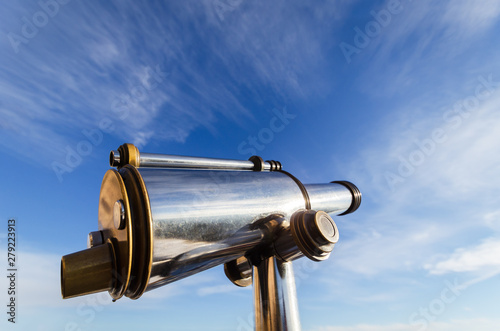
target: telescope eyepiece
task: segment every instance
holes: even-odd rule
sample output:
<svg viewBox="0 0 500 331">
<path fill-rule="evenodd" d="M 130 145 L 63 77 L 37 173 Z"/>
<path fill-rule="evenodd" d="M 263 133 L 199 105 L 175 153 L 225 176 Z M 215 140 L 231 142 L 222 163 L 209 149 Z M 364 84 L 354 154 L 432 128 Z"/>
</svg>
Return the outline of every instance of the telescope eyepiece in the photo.
<svg viewBox="0 0 500 331">
<path fill-rule="evenodd" d="M 339 238 L 339 232 L 335 223 L 329 215 L 323 211 L 306 210 L 297 212 L 293 215 L 290 221 L 290 230 L 295 243 L 303 254 L 313 261 L 320 261 L 328 259 L 333 247 L 337 242 Z"/>
</svg>

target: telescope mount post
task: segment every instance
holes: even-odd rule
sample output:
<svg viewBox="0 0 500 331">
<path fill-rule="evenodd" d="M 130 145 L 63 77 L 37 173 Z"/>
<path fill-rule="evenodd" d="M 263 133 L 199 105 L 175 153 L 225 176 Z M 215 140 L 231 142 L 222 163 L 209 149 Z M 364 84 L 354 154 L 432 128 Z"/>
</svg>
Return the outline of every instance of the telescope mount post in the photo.
<svg viewBox="0 0 500 331">
<path fill-rule="evenodd" d="M 272 256 L 253 266 L 253 280 L 254 296 L 255 318 L 255 330 L 274 331 L 301 331 L 295 281 L 292 263 L 291 261 L 287 262 L 282 261 Z"/>
</svg>

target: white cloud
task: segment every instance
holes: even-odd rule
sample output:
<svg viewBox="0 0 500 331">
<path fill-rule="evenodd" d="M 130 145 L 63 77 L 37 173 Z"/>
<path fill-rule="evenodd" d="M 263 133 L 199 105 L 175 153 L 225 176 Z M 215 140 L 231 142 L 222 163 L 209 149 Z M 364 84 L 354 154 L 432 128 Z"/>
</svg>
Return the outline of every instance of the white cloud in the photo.
<svg viewBox="0 0 500 331">
<path fill-rule="evenodd" d="M 484 217 L 485 224 L 489 227 L 498 232 L 500 232 L 500 210 L 495 210 L 497 211 L 494 211 L 487 213 Z"/>
<path fill-rule="evenodd" d="M 60 261 L 61 257 L 56 255 L 39 253 L 30 253 L 22 251 L 18 253 L 19 257 L 19 302 L 24 307 L 31 307 L 64 306 L 61 295 L 60 284 Z"/>
<path fill-rule="evenodd" d="M 453 104 L 440 108 L 429 109 L 428 113 L 411 114 L 406 110 L 401 112 L 413 117 L 409 121 L 392 118 L 393 122 L 384 124 L 385 127 L 373 134 L 382 134 L 368 145 L 365 151 L 361 151 L 362 161 L 353 167 L 352 174 L 360 174 L 362 169 L 366 175 L 361 177 L 362 184 L 379 192 L 375 198 L 380 197 L 380 202 L 390 198 L 392 203 L 391 208 L 397 210 L 401 203 L 407 206 L 417 201 L 431 205 L 441 201 L 451 200 L 455 201 L 476 200 L 480 196 L 482 200 L 491 201 L 492 193 L 497 190 L 499 181 L 495 175 L 500 169 L 500 160 L 497 154 L 490 152 L 500 149 L 500 133 L 497 129 L 500 124 L 500 114 L 497 110 L 500 105 L 500 91 L 480 103 L 477 109 L 468 113 L 466 117 L 460 117 L 457 112 L 450 114 L 460 121 L 452 125 L 442 117 L 454 108 Z M 419 146 L 431 140 L 435 129 L 444 130 L 446 137 L 446 142 L 431 142 L 432 148 L 425 149 Z M 402 180 L 393 184 L 394 192 L 391 192 L 391 183 L 385 175 L 389 172 L 398 176 Z M 408 169 L 408 164 L 411 171 L 401 171 L 399 166 L 406 163 L 404 170 Z M 413 108 L 420 109 L 417 103 Z M 480 206 L 470 205 L 475 208 Z"/>
<path fill-rule="evenodd" d="M 333 326 L 321 327 L 313 330 L 316 331 L 414 331 L 417 329 L 407 324 L 401 324 L 381 325 L 360 324 L 352 326 Z"/>
<path fill-rule="evenodd" d="M 402 12 L 393 16 L 390 22 L 377 37 L 371 39 L 370 44 L 356 55 L 358 62 L 367 67 L 357 80 L 359 88 L 369 96 L 397 98 L 401 96 L 420 99 L 432 97 L 441 100 L 451 93 L 457 92 L 457 80 L 462 80 L 473 72 L 482 72 L 486 70 L 499 69 L 494 52 L 473 53 L 475 61 L 456 61 L 478 47 L 486 47 L 492 42 L 487 39 L 489 33 L 494 33 L 493 28 L 498 21 L 500 10 L 500 1 L 494 0 L 479 2 L 472 0 L 453 0 L 441 1 L 424 0 L 420 1 L 401 1 Z M 387 8 L 388 0 L 382 8 Z"/>
<path fill-rule="evenodd" d="M 363 206 L 355 213 L 349 216 L 349 221 L 339 225 L 341 239 L 336 248 L 332 268 L 340 267 L 346 271 L 368 276 L 394 271 L 405 272 L 416 271 L 429 264 L 429 257 L 437 258 L 449 253 L 451 247 L 463 247 L 463 242 L 477 242 L 483 238 L 476 229 L 498 229 L 498 207 L 497 198 L 500 193 L 500 157 L 494 151 L 500 150 L 500 112 L 500 94 L 498 91 L 481 102 L 477 108 L 461 120 L 459 127 L 451 128 L 442 115 L 453 108 L 453 103 L 449 106 L 429 108 L 427 112 L 403 112 L 411 118 L 393 119 L 392 123 L 388 121 L 373 134 L 378 136 L 370 140 L 360 157 L 350 164 L 348 178 L 352 178 L 364 194 L 364 203 L 373 204 L 369 211 L 364 211 Z M 468 262 L 461 268 L 472 268 L 494 263 L 494 255 L 480 255 L 490 249 L 496 248 L 495 243 L 489 243 L 472 249 L 472 254 L 455 254 L 449 261 L 443 262 L 437 270 L 461 270 L 458 264 Z M 444 143 L 434 143 L 433 151 L 425 155 L 414 141 L 429 140 L 437 127 L 446 131 L 447 139 Z M 424 161 L 415 167 L 411 175 L 402 175 L 397 171 L 402 159 L 408 160 L 410 154 L 416 151 L 424 155 Z M 388 172 L 401 176 L 402 182 L 397 183 L 393 192 L 384 175 Z M 470 92 L 462 98 L 473 95 L 477 81 L 470 84 Z M 417 110 L 425 107 L 417 103 L 409 106 Z M 494 81 L 500 81 L 499 77 L 494 77 Z"/>
<path fill-rule="evenodd" d="M 224 293 L 232 292 L 241 290 L 241 288 L 236 286 L 236 285 L 230 283 L 228 284 L 224 284 L 212 286 L 208 286 L 202 287 L 197 290 L 197 294 L 201 296 L 205 296 L 210 295 Z"/>
<path fill-rule="evenodd" d="M 311 77 L 324 63 L 325 47 L 317 33 L 327 34 L 318 22 L 283 1 L 274 2 L 265 10 L 257 3 L 245 2 L 240 9 L 227 12 L 223 22 L 214 14 L 214 1 L 207 1 L 202 4 L 166 4 L 157 8 L 129 2 L 114 6 L 91 2 L 81 3 L 73 1 L 60 8 L 58 13 L 43 30 L 27 44 L 21 44 L 19 54 L 15 54 L 9 46 L 1 50 L 0 70 L 6 74 L 0 82 L 0 113 L 3 130 L 0 145 L 14 153 L 23 153 L 23 157 L 32 157 L 37 163 L 48 166 L 54 161 L 65 163 L 66 147 L 76 148 L 77 143 L 86 139 L 81 130 L 98 129 L 101 119 L 110 118 L 116 126 L 111 136 L 143 145 L 152 140 L 174 141 L 183 142 L 197 128 L 204 127 L 216 135 L 215 124 L 221 116 L 243 126 L 253 119 L 256 111 L 270 111 L 276 104 L 263 105 L 263 109 L 250 111 L 243 102 L 248 99 L 260 101 L 263 94 L 276 96 L 277 104 L 304 94 L 316 92 L 320 81 Z M 317 7 L 313 14 L 329 25 L 333 24 L 320 8 L 324 7 L 340 16 L 347 4 L 343 3 Z M 11 4 L 4 8 L 7 16 L 20 17 L 38 8 Z M 157 87 L 150 89 L 152 73 L 148 70 L 158 65 L 169 74 Z M 7 31 L 17 31 L 22 27 L 17 20 L 7 20 L 1 26 Z M 138 89 L 144 91 L 145 86 L 147 92 L 141 97 L 135 97 Z M 288 15 L 274 15 L 284 10 L 290 11 Z M 117 100 L 122 107 L 116 112 Z M 134 16 L 133 21 L 122 18 Z"/>
<path fill-rule="evenodd" d="M 397 271 L 403 272 L 418 269 L 432 251 L 434 246 L 452 234 L 444 227 L 436 222 L 426 222 L 426 231 L 418 223 L 419 219 L 411 216 L 394 214 L 394 221 L 400 221 L 399 225 L 395 222 L 383 224 L 383 219 L 374 215 L 369 220 L 377 225 L 368 225 L 364 222 L 356 225 L 345 226 L 344 230 L 355 234 L 348 239 L 340 239 L 344 240 L 336 246 L 331 267 L 336 268 L 340 267 L 346 271 L 368 276 Z M 374 236 L 367 231 L 374 226 L 382 236 Z"/>
<path fill-rule="evenodd" d="M 471 36 L 488 28 L 497 23 L 497 19 L 500 14 L 500 0 L 490 0 L 478 2 L 473 0 L 454 0 L 448 2 L 443 18 L 444 18 L 444 22 L 450 25 L 449 33 L 460 33 L 467 36 Z"/>
<path fill-rule="evenodd" d="M 479 272 L 484 273 L 489 270 L 496 269 L 500 274 L 500 239 L 496 238 L 489 238 L 478 245 L 471 247 L 466 247 L 458 248 L 453 252 L 449 258 L 431 265 L 427 265 L 426 268 L 432 274 L 444 274 L 452 272 Z"/>
<path fill-rule="evenodd" d="M 445 322 L 430 322 L 425 329 L 429 331 L 467 331 L 471 330 L 492 331 L 497 331 L 500 324 L 500 320 L 485 319 L 481 319 L 458 319 Z M 315 331 L 419 331 L 424 329 L 420 326 L 412 326 L 408 324 L 400 323 L 388 324 L 384 325 L 380 324 L 361 324 L 350 326 L 328 326 L 312 329 Z"/>
</svg>

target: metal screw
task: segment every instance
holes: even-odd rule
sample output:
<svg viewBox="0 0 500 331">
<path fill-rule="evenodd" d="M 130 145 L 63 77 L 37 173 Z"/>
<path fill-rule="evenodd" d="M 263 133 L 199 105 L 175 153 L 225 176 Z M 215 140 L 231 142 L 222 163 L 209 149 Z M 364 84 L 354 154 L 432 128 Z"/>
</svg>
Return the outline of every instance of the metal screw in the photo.
<svg viewBox="0 0 500 331">
<path fill-rule="evenodd" d="M 87 247 L 88 248 L 90 248 L 104 244 L 103 243 L 103 235 L 101 231 L 93 231 L 88 234 Z"/>
<path fill-rule="evenodd" d="M 110 153 L 109 161 L 111 167 L 117 167 L 120 165 L 121 161 L 121 159 L 120 152 L 116 150 L 112 150 Z"/>
<path fill-rule="evenodd" d="M 119 200 L 115 202 L 114 206 L 113 215 L 114 225 L 116 229 L 120 230 L 124 229 L 126 225 L 125 218 L 126 218 L 124 205 L 122 200 Z"/>
</svg>

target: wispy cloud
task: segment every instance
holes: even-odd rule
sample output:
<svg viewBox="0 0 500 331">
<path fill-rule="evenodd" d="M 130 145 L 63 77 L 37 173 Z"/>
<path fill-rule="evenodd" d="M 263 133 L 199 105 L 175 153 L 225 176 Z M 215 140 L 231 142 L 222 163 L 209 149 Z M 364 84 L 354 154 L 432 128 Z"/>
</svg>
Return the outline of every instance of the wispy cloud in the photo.
<svg viewBox="0 0 500 331">
<path fill-rule="evenodd" d="M 259 111 L 331 94 L 334 85 L 344 81 L 356 80 L 342 91 L 346 98 L 364 99 L 367 107 L 373 104 L 373 123 L 358 122 L 366 128 L 357 139 L 357 148 L 349 163 L 342 163 L 342 173 L 359 186 L 364 195 L 362 207 L 353 215 L 338 219 L 341 239 L 331 258 L 303 279 L 316 279 L 346 294 L 335 299 L 350 300 L 359 306 L 377 303 L 404 305 L 416 288 L 427 288 L 426 281 L 470 273 L 494 272 L 498 266 L 491 252 L 497 252 L 500 230 L 498 202 L 500 165 L 496 151 L 500 150 L 500 94 L 490 94 L 471 114 L 459 115 L 461 123 L 443 120 L 443 115 L 474 92 L 480 75 L 500 82 L 500 66 L 495 49 L 485 37 L 495 32 L 500 9 L 499 1 L 486 1 L 480 5 L 472 1 L 401 1 L 405 8 L 350 66 L 347 73 L 334 62 L 333 50 L 338 42 L 337 28 L 346 17 L 353 17 L 351 1 L 322 2 L 310 7 L 284 0 L 269 2 L 244 1 L 220 20 L 210 0 L 201 2 L 167 2 L 160 4 L 128 2 L 70 2 L 27 44 L 21 44 L 19 54 L 14 53 L 6 37 L 0 41 L 0 146 L 12 154 L 33 158 L 49 166 L 51 161 L 64 158 L 67 145 L 74 147 L 83 137 L 82 130 L 98 128 L 102 118 L 112 119 L 116 129 L 107 136 L 142 145 L 152 142 L 185 141 L 198 129 L 203 128 L 215 135 L 224 133 L 217 124 L 223 119 L 243 128 L 258 120 Z M 76 308 L 93 296 L 62 301 L 59 295 L 59 257 L 41 253 L 23 255 L 21 302 L 34 309 L 41 306 Z M 240 290 L 204 274 L 144 294 L 140 304 L 126 299 L 115 304 L 132 310 L 154 308 L 165 298 L 178 298 L 187 292 L 207 296 Z M 408 160 L 421 142 L 432 137 L 436 127 L 445 130 L 447 141 L 435 145 L 422 162 L 392 190 L 384 175 L 388 170 L 397 174 L 402 158 Z M 0 27 L 3 32 L 20 30 L 23 16 L 31 16 L 39 7 L 9 1 L 4 5 Z M 430 324 L 434 330 L 497 329 L 498 321 L 486 320 L 451 321 Z M 385 315 L 388 324 L 325 327 L 321 330 L 411 330 L 407 324 L 394 324 L 393 316 Z M 323 74 L 337 65 L 341 69 L 334 78 Z M 326 149 L 329 142 L 321 134 L 318 146 Z M 337 114 L 318 119 L 337 121 Z M 164 80 L 155 83 L 159 70 Z M 487 278 L 473 278 L 477 283 Z"/>
<path fill-rule="evenodd" d="M 427 0 L 417 2 L 413 1 L 401 1 L 402 12 L 392 17 L 392 21 L 377 38 L 373 39 L 368 48 L 358 55 L 358 64 L 366 69 L 357 79 L 359 89 L 368 95 L 375 97 L 404 97 L 407 101 L 414 98 L 422 100 L 423 98 L 443 101 L 450 93 L 462 91 L 457 85 L 457 80 L 467 79 L 467 73 L 491 70 L 493 65 L 498 72 L 499 66 L 495 60 L 495 55 L 487 51 L 479 54 L 471 51 L 471 46 L 482 47 L 489 44 L 488 36 L 492 33 L 492 29 L 498 21 L 500 1 L 492 0 L 481 4 L 468 0 L 438 2 Z M 436 90 L 425 89 L 435 85 Z M 476 61 L 467 61 L 473 57 Z M 442 75 L 434 75 L 438 71 Z"/>
<path fill-rule="evenodd" d="M 465 247 L 457 248 L 448 258 L 434 264 L 426 265 L 425 268 L 432 274 L 444 274 L 452 272 L 479 272 L 484 273 L 489 270 L 496 269 L 499 274 L 500 272 L 500 262 L 497 256 L 500 256 L 500 240 L 497 238 L 488 238 L 478 245 L 470 247 Z"/>
<path fill-rule="evenodd" d="M 500 321 L 489 319 L 457 319 L 446 322 L 431 322 L 425 330 L 440 331 L 465 331 L 473 329 L 477 330 L 492 331 L 497 331 Z M 316 331 L 415 331 L 420 329 L 415 326 L 411 326 L 408 324 L 401 323 L 399 324 L 389 324 L 385 325 L 379 324 L 359 324 L 352 326 L 331 326 L 316 328 L 312 330 Z"/>
<path fill-rule="evenodd" d="M 242 289 L 238 287 L 231 283 L 227 283 L 227 280 L 223 279 L 226 281 L 226 284 L 223 284 L 211 286 L 206 286 L 202 287 L 197 290 L 197 294 L 201 296 L 205 296 L 209 295 L 225 293 L 236 291 L 241 291 Z"/>
<path fill-rule="evenodd" d="M 460 0 L 456 1 L 449 1 L 447 5 L 443 16 L 444 20 L 444 24 L 449 24 L 448 34 L 458 34 L 462 37 L 470 37 L 489 28 L 498 22 L 498 17 L 500 14 L 500 1 L 496 0 L 491 0 L 483 1 L 479 4 L 472 0 Z"/>
<path fill-rule="evenodd" d="M 184 141 L 196 128 L 205 127 L 216 135 L 215 124 L 221 116 L 242 125 L 253 118 L 255 110 L 246 100 L 249 95 L 258 103 L 269 96 L 269 88 L 277 97 L 275 103 L 282 105 L 284 100 L 297 98 L 315 92 L 319 82 L 313 83 L 311 72 L 320 69 L 324 61 L 325 48 L 316 34 L 325 33 L 316 18 L 327 19 L 318 7 L 306 16 L 299 8 L 291 7 L 284 1 L 274 2 L 271 8 L 263 9 L 262 5 L 247 1 L 221 21 L 215 15 L 212 1 L 205 1 L 202 5 L 193 3 L 181 6 L 175 3 L 146 6 L 132 2 L 124 4 L 89 2 L 71 2 L 60 8 L 57 16 L 28 44 L 21 44 L 19 54 L 15 54 L 10 47 L 2 47 L 0 68 L 4 74 L 0 82 L 0 112 L 3 130 L 0 144 L 14 154 L 31 147 L 32 152 L 27 155 L 48 166 L 55 160 L 64 160 L 67 145 L 74 147 L 83 137 L 81 131 L 97 128 L 102 118 L 111 118 L 116 128 L 110 135 L 128 141 L 145 144 L 152 139 L 159 141 Z M 21 17 L 41 8 L 15 3 L 4 8 L 12 17 Z M 167 76 L 157 88 L 144 90 L 148 85 L 148 76 L 158 65 Z M 9 19 L 2 23 L 2 30 L 18 32 L 22 26 L 18 21 Z M 289 15 L 274 16 L 274 11 L 289 10 Z M 340 4 L 327 9 L 341 11 L 347 4 Z M 284 25 L 280 30 L 273 29 L 274 24 Z M 127 117 L 120 116 L 126 107 Z M 271 104 L 263 107 L 271 109 L 276 105 Z"/>
<path fill-rule="evenodd" d="M 361 306 L 374 301 L 389 306 L 394 304 L 401 309 L 415 309 L 402 307 L 401 302 L 414 302 L 416 296 L 415 289 L 427 289 L 438 280 L 451 277 L 473 278 L 463 284 L 479 283 L 498 275 L 499 267 L 497 259 L 499 228 L 498 197 L 500 193 L 498 175 L 500 165 L 496 154 L 490 151 L 500 150 L 500 137 L 497 129 L 500 125 L 500 97 L 498 90 L 480 103 L 470 114 L 466 113 L 459 126 L 455 127 L 443 120 L 443 114 L 454 109 L 456 103 L 473 94 L 477 81 L 467 82 L 468 90 L 448 105 L 429 105 L 416 102 L 412 103 L 399 115 L 388 116 L 365 140 L 365 147 L 352 162 L 344 165 L 345 177 L 353 179 L 363 193 L 363 203 L 360 209 L 346 220 L 342 216 L 336 219 L 341 236 L 330 261 L 320 267 L 318 276 L 325 287 L 325 299 L 333 295 L 344 303 Z M 392 191 L 384 175 L 388 171 L 397 173 L 402 158 L 408 159 L 410 154 L 419 149 L 418 144 L 430 137 L 436 128 L 444 128 L 448 139 L 444 142 L 435 144 L 434 150 L 424 156 L 425 160 Z M 413 330 L 408 325 L 395 325 L 351 326 L 352 330 L 383 330 Z M 446 324 L 432 324 L 431 330 L 453 330 Z M 351 330 L 338 327 L 331 330 Z"/>
</svg>

